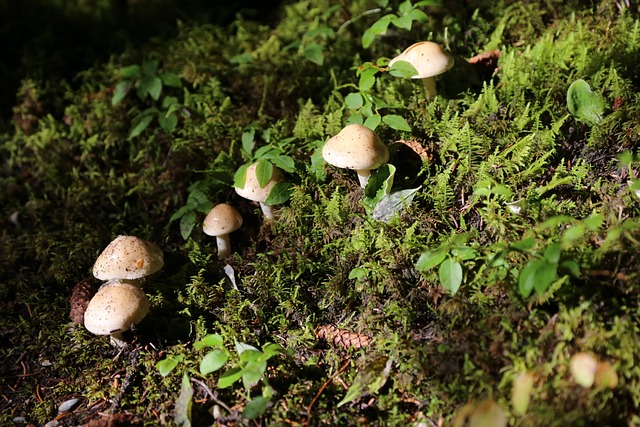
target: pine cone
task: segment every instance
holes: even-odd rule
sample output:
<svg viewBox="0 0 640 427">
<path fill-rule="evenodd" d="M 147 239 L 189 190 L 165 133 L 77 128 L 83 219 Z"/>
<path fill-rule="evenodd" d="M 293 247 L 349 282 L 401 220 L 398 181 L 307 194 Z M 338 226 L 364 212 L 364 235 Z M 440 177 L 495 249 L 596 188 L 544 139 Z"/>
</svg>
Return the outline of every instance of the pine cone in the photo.
<svg viewBox="0 0 640 427">
<path fill-rule="evenodd" d="M 91 299 L 95 294 L 99 287 L 93 278 L 85 278 L 76 284 L 70 298 L 70 316 L 73 322 L 80 325 L 84 325 L 84 313 Z"/>
<path fill-rule="evenodd" d="M 354 348 L 355 349 L 368 346 L 371 342 L 372 338 L 366 335 L 355 333 L 345 329 L 340 329 L 332 325 L 318 326 L 315 331 L 315 334 L 318 339 L 323 339 L 325 340 L 334 346 L 339 346 L 345 349 Z"/>
</svg>

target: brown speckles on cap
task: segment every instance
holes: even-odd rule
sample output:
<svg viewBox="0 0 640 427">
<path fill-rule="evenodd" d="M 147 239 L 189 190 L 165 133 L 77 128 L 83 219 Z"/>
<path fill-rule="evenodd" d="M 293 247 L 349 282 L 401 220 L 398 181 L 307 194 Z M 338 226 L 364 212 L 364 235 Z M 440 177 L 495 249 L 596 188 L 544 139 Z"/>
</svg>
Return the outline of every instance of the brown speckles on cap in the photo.
<svg viewBox="0 0 640 427">
<path fill-rule="evenodd" d="M 86 329 L 97 335 L 108 335 L 127 330 L 133 325 L 138 323 L 145 317 L 149 310 L 149 301 L 143 290 L 134 284 L 119 281 L 117 282 L 108 282 L 102 286 L 90 301 L 84 314 L 84 322 Z"/>
<path fill-rule="evenodd" d="M 101 280 L 122 279 L 138 279 L 150 275 L 162 268 L 164 263 L 162 251 L 156 246 L 151 243 L 139 238 L 132 236 L 118 236 L 105 248 L 96 261 L 93 268 L 93 274 L 96 278 Z"/>
</svg>

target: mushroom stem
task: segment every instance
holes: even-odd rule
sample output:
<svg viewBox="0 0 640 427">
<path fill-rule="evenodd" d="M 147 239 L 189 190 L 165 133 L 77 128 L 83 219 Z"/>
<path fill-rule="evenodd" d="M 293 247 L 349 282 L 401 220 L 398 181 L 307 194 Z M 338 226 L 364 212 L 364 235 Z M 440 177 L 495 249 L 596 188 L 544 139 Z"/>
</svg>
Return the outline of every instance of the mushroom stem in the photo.
<svg viewBox="0 0 640 427">
<path fill-rule="evenodd" d="M 263 213 L 265 222 L 269 222 L 273 221 L 274 217 L 272 207 L 267 205 L 262 202 L 259 202 L 259 204 Z"/>
<path fill-rule="evenodd" d="M 223 234 L 216 237 L 217 242 L 218 258 L 221 259 L 226 257 L 230 255 L 231 251 L 230 240 L 229 234 Z"/>
<path fill-rule="evenodd" d="M 122 331 L 118 331 L 120 332 L 114 332 L 110 334 L 110 343 L 115 346 L 119 348 L 127 347 L 127 343 L 124 339 L 124 337 Z"/>
<path fill-rule="evenodd" d="M 428 77 L 422 79 L 423 85 L 426 92 L 426 96 L 427 100 L 431 101 L 432 100 L 437 96 L 437 93 L 435 77 Z"/>
<path fill-rule="evenodd" d="M 371 171 L 366 169 L 362 169 L 360 170 L 356 170 L 361 188 L 365 188 L 367 184 L 369 178 L 371 174 Z"/>
</svg>

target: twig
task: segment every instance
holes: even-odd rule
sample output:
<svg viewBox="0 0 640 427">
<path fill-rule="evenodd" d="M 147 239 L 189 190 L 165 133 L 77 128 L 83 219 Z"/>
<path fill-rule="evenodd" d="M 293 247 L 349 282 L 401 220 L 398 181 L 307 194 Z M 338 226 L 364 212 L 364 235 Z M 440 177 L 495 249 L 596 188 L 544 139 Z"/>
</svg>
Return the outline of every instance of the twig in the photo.
<svg viewBox="0 0 640 427">
<path fill-rule="evenodd" d="M 333 379 L 344 371 L 348 366 L 350 362 L 350 358 L 348 358 L 338 371 L 326 380 L 320 388 L 316 394 L 307 408 L 307 419 L 301 424 L 308 425 L 310 420 L 312 408 L 324 390 Z"/>
</svg>

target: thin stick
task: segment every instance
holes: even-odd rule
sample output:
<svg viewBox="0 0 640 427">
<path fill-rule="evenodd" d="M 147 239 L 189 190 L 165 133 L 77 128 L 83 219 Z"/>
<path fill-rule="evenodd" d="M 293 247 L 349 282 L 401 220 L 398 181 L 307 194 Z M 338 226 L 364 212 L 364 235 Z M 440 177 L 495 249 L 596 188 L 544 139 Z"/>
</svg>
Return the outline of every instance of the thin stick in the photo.
<svg viewBox="0 0 640 427">
<path fill-rule="evenodd" d="M 312 408 L 324 390 L 328 385 L 335 377 L 343 372 L 348 366 L 350 362 L 350 358 L 347 358 L 346 362 L 343 364 L 339 370 L 325 381 L 316 394 L 307 408 L 307 418 L 303 425 L 308 425 L 311 416 L 311 412 Z"/>
</svg>

